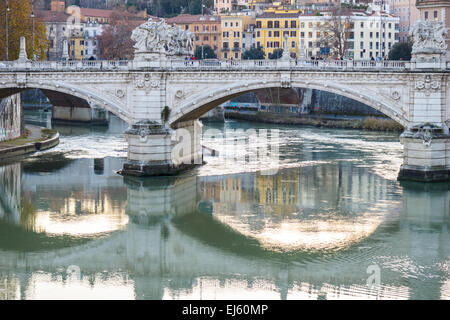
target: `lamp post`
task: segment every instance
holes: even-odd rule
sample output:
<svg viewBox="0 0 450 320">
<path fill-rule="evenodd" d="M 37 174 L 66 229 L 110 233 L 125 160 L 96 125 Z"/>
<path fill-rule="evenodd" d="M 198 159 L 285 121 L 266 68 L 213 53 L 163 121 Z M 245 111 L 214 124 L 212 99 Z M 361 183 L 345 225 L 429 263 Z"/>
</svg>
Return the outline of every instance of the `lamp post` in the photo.
<svg viewBox="0 0 450 320">
<path fill-rule="evenodd" d="M 201 7 L 202 19 L 205 19 L 204 18 L 204 9 L 203 0 L 201 2 Z M 204 43 L 203 45 L 204 34 L 203 37 L 201 44 L 202 44 L 202 51 L 201 53 L 202 57 L 202 61 L 204 58 Z M 203 33 L 205 31 L 204 28 L 204 23 L 202 22 L 202 29 Z M 203 21 L 205 20 L 203 20 L 201 20 Z"/>
<path fill-rule="evenodd" d="M 9 43 L 8 26 L 8 13 L 10 9 L 9 10 L 8 0 L 6 0 L 6 8 L 5 12 L 6 18 L 6 61 L 10 60 L 9 59 Z"/>
<path fill-rule="evenodd" d="M 32 45 L 33 49 L 32 54 L 32 59 L 34 62 L 35 58 L 35 19 L 34 10 L 32 6 L 32 11 L 31 15 L 33 27 Z"/>
</svg>

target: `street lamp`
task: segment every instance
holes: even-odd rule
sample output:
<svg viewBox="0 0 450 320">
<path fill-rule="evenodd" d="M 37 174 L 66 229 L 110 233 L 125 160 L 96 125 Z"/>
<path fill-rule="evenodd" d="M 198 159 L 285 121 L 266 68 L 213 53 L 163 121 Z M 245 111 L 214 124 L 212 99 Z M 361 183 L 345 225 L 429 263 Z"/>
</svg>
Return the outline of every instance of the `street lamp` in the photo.
<svg viewBox="0 0 450 320">
<path fill-rule="evenodd" d="M 32 6 L 32 11 L 31 15 L 33 26 L 33 30 L 32 45 L 33 43 L 32 59 L 34 62 L 35 58 L 35 19 L 34 19 L 35 17 L 33 9 L 33 7 Z"/>
<path fill-rule="evenodd" d="M 204 58 L 204 46 L 203 42 L 204 38 L 204 34 L 203 33 L 202 46 L 202 53 L 201 51 L 202 61 Z M 202 20 L 204 17 L 204 9 L 203 0 L 201 2 L 201 4 L 202 8 L 201 6 Z M 202 30 L 204 33 L 205 29 L 204 31 L 205 26 L 204 28 L 204 23 L 202 23 Z M 202 21 L 204 21 L 203 19 Z"/>
<path fill-rule="evenodd" d="M 8 13 L 10 9 L 9 10 L 8 0 L 6 0 L 6 9 L 5 13 L 6 17 L 6 61 L 10 60 L 9 59 L 9 43 L 8 26 Z"/>
</svg>

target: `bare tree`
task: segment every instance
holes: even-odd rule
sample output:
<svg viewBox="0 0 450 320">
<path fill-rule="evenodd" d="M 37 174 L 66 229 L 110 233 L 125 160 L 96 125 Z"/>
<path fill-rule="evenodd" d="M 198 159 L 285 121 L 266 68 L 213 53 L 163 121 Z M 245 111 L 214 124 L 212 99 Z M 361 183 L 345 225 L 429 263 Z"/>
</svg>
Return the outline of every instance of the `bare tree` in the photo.
<svg viewBox="0 0 450 320">
<path fill-rule="evenodd" d="M 133 59 L 134 51 L 133 47 L 134 43 L 131 39 L 131 34 L 134 29 L 144 21 L 136 19 L 136 11 L 134 7 L 126 8 L 122 6 L 113 11 L 110 17 L 110 25 L 107 26 L 98 38 L 100 47 L 100 55 L 102 59 L 110 60 Z"/>
<path fill-rule="evenodd" d="M 319 29 L 320 35 L 316 42 L 318 47 L 325 47 L 330 49 L 331 56 L 338 58 L 344 58 L 346 55 L 349 48 L 349 40 L 351 36 L 352 23 L 350 18 L 349 11 L 344 8 L 336 7 L 331 10 L 331 16 L 324 20 L 326 21 L 320 25 Z"/>
</svg>

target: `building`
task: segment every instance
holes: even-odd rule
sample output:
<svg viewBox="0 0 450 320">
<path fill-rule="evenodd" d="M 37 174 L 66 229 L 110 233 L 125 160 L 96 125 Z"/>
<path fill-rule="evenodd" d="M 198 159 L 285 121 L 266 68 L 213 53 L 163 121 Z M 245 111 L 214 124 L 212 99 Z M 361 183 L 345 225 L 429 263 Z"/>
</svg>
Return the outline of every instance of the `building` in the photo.
<svg viewBox="0 0 450 320">
<path fill-rule="evenodd" d="M 84 60 L 85 58 L 85 40 L 84 27 L 81 25 L 76 28 L 71 29 L 70 32 L 69 43 L 68 41 L 69 49 L 69 56 L 71 60 Z"/>
<path fill-rule="evenodd" d="M 296 10 L 286 12 L 276 11 L 268 11 L 256 17 L 256 24 L 255 28 L 256 34 L 256 46 L 263 48 L 267 58 L 270 58 L 274 51 L 284 47 L 284 38 L 286 34 L 288 36 L 289 50 L 292 57 L 297 57 L 299 53 L 298 49 L 299 39 L 299 19 L 300 11 Z"/>
<path fill-rule="evenodd" d="M 420 20 L 442 21 L 447 28 L 450 28 L 450 0 L 417 0 L 416 5 L 417 9 L 418 7 Z M 447 60 L 450 61 L 450 31 L 447 34 Z"/>
<path fill-rule="evenodd" d="M 226 14 L 231 12 L 237 10 L 238 4 L 238 0 L 213 0 L 214 2 L 214 9 L 217 14 Z"/>
<path fill-rule="evenodd" d="M 69 41 L 70 31 L 67 25 L 67 20 L 71 17 L 63 11 L 56 11 L 44 10 L 37 12 L 37 16 L 41 18 L 44 23 L 45 23 L 47 31 L 47 37 L 49 41 L 49 45 L 46 54 L 48 60 L 52 61 L 61 60 L 62 57 L 63 45 L 64 40 Z"/>
<path fill-rule="evenodd" d="M 203 46 L 204 45 L 209 45 L 215 52 L 217 57 L 219 56 L 219 52 L 221 28 L 221 16 L 199 15 L 180 15 L 172 18 L 166 19 L 166 23 L 170 24 L 174 24 L 184 30 L 188 30 L 194 33 L 194 48 Z"/>
<path fill-rule="evenodd" d="M 393 15 L 383 12 L 382 13 L 373 11 L 369 13 L 359 10 L 355 10 L 346 13 L 340 17 L 346 21 L 347 35 L 347 48 L 345 58 L 359 60 L 367 60 L 373 58 L 383 58 L 388 55 L 390 48 L 399 40 L 399 18 Z M 300 27 L 300 50 L 304 47 L 305 57 L 320 57 L 324 58 L 328 57 L 327 52 L 327 48 L 321 48 L 320 40 L 324 33 L 328 30 L 325 25 L 332 19 L 336 19 L 332 16 L 331 11 L 320 11 L 319 14 L 304 14 L 299 17 Z"/>
<path fill-rule="evenodd" d="M 80 18 L 81 22 L 96 22 L 100 24 L 109 24 L 110 22 L 110 18 L 113 12 L 113 10 L 98 9 L 86 8 L 80 8 Z"/>
<path fill-rule="evenodd" d="M 249 25 L 254 24 L 254 18 L 250 15 L 235 14 L 233 15 L 221 15 L 221 42 L 219 54 L 219 59 L 231 59 L 238 60 L 242 58 L 242 54 L 246 50 L 243 46 L 244 42 L 247 47 L 247 42 L 243 41 L 244 35 L 251 34 L 251 30 L 249 33 Z"/>
<path fill-rule="evenodd" d="M 419 11 L 416 6 L 416 0 L 389 0 L 389 8 L 391 13 L 399 17 L 400 21 L 399 22 L 399 42 L 408 42 L 408 35 L 410 28 L 419 17 Z"/>
<path fill-rule="evenodd" d="M 65 5 L 65 0 L 52 0 L 51 3 L 51 11 L 56 12 L 60 12 L 64 13 L 66 8 Z"/>
<path fill-rule="evenodd" d="M 90 23 L 85 23 L 84 28 L 84 34 L 85 42 L 84 40 L 85 52 L 84 57 L 88 60 L 97 60 L 99 57 L 99 42 L 98 38 L 102 33 L 104 25 L 100 24 L 96 22 L 88 22 Z"/>
</svg>

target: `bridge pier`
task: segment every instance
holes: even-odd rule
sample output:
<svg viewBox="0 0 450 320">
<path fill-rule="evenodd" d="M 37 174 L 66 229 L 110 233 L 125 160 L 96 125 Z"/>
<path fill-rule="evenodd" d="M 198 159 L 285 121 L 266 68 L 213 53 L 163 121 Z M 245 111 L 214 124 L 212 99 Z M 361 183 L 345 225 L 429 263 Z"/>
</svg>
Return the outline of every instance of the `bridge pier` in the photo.
<svg viewBox="0 0 450 320">
<path fill-rule="evenodd" d="M 445 128 L 430 124 L 417 126 L 407 130 L 401 135 L 400 140 L 404 147 L 404 162 L 400 169 L 398 180 L 409 180 L 426 182 L 450 180 L 450 137 L 449 132 Z"/>
<path fill-rule="evenodd" d="M 200 142 L 202 133 L 202 124 L 197 120 L 182 122 L 175 124 L 173 129 L 156 121 L 144 120 L 133 125 L 126 133 L 129 146 L 128 149 L 128 161 L 125 163 L 121 174 L 126 175 L 145 176 L 175 175 L 183 171 L 203 163 L 202 147 Z"/>
</svg>

